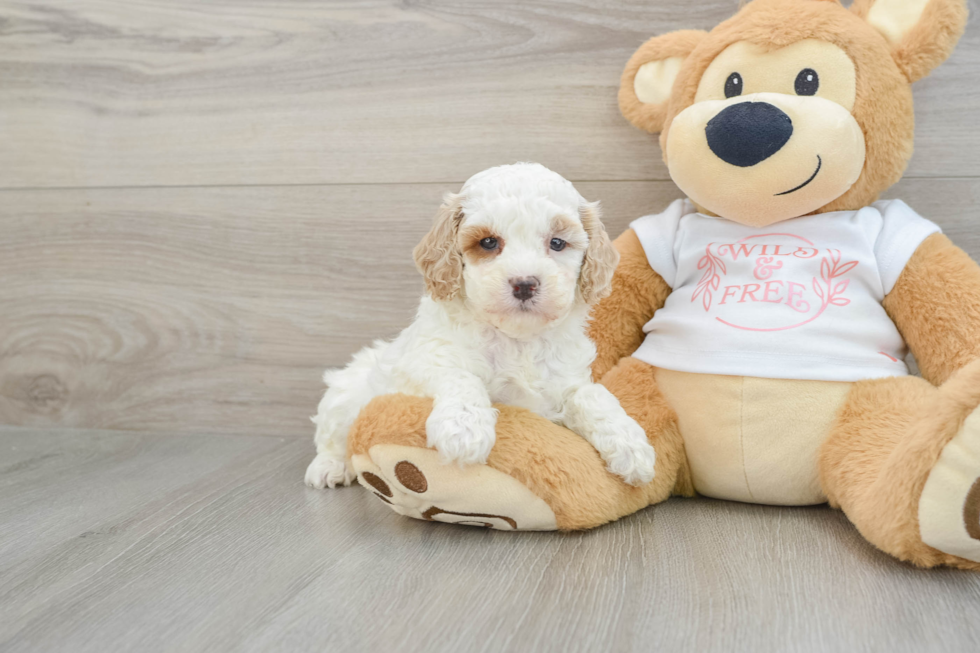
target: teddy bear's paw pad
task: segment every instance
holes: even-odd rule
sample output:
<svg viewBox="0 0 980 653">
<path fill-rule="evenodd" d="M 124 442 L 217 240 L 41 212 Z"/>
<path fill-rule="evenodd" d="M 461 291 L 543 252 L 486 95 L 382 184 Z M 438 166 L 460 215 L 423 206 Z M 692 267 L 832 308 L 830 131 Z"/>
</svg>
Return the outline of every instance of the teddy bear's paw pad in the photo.
<svg viewBox="0 0 980 653">
<path fill-rule="evenodd" d="M 555 530 L 557 526 L 555 514 L 546 503 L 513 477 L 485 465 L 460 466 L 456 464 L 442 464 L 436 450 L 396 445 L 380 444 L 370 448 L 366 454 L 352 455 L 351 462 L 360 483 L 399 514 L 427 521 L 437 521 L 505 530 Z"/>
<path fill-rule="evenodd" d="M 980 409 L 976 409 L 965 421 L 961 430 L 945 447 L 926 481 L 919 503 L 919 516 L 920 534 L 924 543 L 946 553 L 980 563 Z"/>
</svg>

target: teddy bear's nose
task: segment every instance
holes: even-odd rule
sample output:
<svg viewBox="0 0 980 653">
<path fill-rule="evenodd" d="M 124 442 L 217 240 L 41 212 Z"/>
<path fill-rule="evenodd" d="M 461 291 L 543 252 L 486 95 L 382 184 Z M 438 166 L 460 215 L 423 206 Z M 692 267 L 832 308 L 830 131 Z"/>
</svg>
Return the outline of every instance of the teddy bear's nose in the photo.
<svg viewBox="0 0 980 653">
<path fill-rule="evenodd" d="M 730 106 L 721 111 L 708 122 L 705 130 L 708 144 L 713 153 L 725 162 L 740 167 L 749 167 L 757 164 L 773 155 L 783 147 L 790 138 L 793 132 L 792 122 L 789 116 L 774 105 L 763 102 L 742 102 Z"/>
</svg>

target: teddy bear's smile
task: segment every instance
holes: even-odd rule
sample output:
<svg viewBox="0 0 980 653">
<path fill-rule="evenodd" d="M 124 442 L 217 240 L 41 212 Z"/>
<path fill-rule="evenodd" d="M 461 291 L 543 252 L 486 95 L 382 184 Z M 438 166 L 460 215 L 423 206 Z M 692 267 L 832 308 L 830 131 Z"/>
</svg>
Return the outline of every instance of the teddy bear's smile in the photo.
<svg viewBox="0 0 980 653">
<path fill-rule="evenodd" d="M 803 188 L 813 181 L 819 173 L 822 166 L 822 160 L 819 154 L 817 156 L 817 166 L 813 174 L 803 183 L 787 191 L 775 194 L 776 196 L 787 195 Z"/>
</svg>

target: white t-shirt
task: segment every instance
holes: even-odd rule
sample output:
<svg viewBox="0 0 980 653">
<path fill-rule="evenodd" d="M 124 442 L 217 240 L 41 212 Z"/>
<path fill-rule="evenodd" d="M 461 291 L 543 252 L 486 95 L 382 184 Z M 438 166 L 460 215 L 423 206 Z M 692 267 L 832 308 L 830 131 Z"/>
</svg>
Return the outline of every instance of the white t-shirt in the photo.
<svg viewBox="0 0 980 653">
<path fill-rule="evenodd" d="M 770 378 L 845 381 L 907 375 L 906 344 L 881 304 L 920 243 L 940 228 L 920 216 L 900 200 L 880 201 L 862 209 L 801 217 L 758 228 L 699 214 L 688 200 L 676 200 L 661 214 L 642 217 L 631 224 L 653 268 L 674 289 L 664 305 L 644 327 L 647 337 L 634 356 L 657 367 L 681 371 Z"/>
</svg>

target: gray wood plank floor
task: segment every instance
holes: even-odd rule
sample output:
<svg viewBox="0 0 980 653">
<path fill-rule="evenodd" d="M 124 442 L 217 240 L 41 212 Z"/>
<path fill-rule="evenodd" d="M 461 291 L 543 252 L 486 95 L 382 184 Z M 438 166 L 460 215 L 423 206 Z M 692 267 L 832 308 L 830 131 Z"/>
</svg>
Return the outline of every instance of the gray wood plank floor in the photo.
<svg viewBox="0 0 980 653">
<path fill-rule="evenodd" d="M 672 500 L 593 532 L 574 534 L 504 533 L 400 518 L 359 487 L 318 492 L 300 482 L 311 451 L 306 441 L 277 437 L 151 434 L 114 431 L 47 431 L 7 428 L 0 431 L 0 650 L 9 651 L 419 651 L 971 651 L 980 649 L 980 575 L 953 570 L 919 570 L 896 561 L 868 546 L 841 514 L 824 507 L 791 509 L 699 500 Z"/>
</svg>

